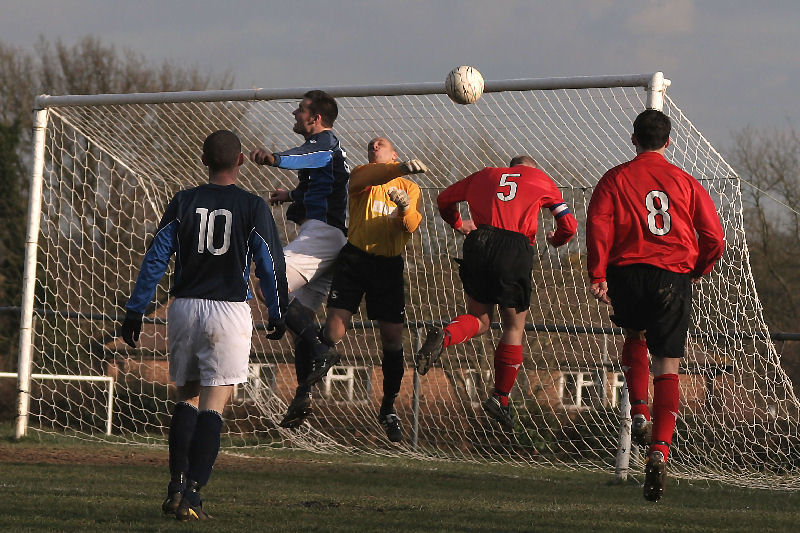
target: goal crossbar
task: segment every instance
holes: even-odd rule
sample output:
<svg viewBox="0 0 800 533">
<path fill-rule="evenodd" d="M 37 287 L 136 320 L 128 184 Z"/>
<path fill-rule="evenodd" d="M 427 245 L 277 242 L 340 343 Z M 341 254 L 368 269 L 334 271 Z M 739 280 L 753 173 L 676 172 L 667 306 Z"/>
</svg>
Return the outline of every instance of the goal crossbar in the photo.
<svg viewBox="0 0 800 533">
<path fill-rule="evenodd" d="M 35 109 L 40 109 L 70 106 L 89 106 L 169 103 L 239 101 L 262 101 L 300 98 L 311 89 L 320 89 L 335 97 L 384 96 L 445 94 L 445 82 L 425 82 L 376 85 L 265 89 L 261 88 L 247 89 L 116 94 L 70 95 L 57 96 L 41 95 L 35 99 Z M 640 87 L 661 92 L 672 83 L 659 72 L 648 74 L 609 76 L 594 76 L 516 79 L 485 81 L 484 93 L 511 91 L 576 89 L 623 87 Z"/>
</svg>

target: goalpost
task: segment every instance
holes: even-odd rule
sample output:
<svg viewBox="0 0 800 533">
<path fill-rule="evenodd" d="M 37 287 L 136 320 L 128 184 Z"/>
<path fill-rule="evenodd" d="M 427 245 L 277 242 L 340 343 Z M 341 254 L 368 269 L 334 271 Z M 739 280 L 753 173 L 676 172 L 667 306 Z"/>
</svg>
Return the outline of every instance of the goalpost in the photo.
<svg viewBox="0 0 800 533">
<path fill-rule="evenodd" d="M 238 387 L 224 418 L 223 447 L 240 449 L 278 446 L 339 453 L 366 453 L 605 470 L 624 477 L 628 459 L 641 472 L 642 453 L 630 454 L 627 397 L 618 361 L 623 339 L 609 319 L 609 309 L 587 296 L 585 274 L 585 212 L 593 187 L 606 170 L 634 156 L 630 140 L 632 119 L 645 108 L 663 109 L 674 121 L 668 159 L 690 172 L 710 191 L 722 220 L 727 247 L 717 269 L 695 289 L 692 329 L 680 375 L 681 409 L 671 459 L 670 475 L 723 481 L 749 487 L 798 488 L 798 401 L 770 340 L 750 270 L 742 217 L 743 204 L 738 176 L 665 93 L 669 81 L 660 74 L 487 81 L 483 97 L 475 105 L 457 106 L 444 95 L 444 83 L 323 88 L 338 99 L 340 114 L 334 127 L 352 166 L 366 162 L 366 142 L 380 134 L 392 139 L 402 158 L 420 158 L 431 171 L 412 177 L 421 187 L 423 221 L 406 249 L 407 295 L 406 375 L 397 405 L 405 433 L 402 444 L 389 444 L 375 418 L 381 395 L 380 345 L 375 326 L 359 313 L 341 346 L 343 359 L 314 391 L 314 415 L 296 431 L 277 427 L 296 386 L 291 342 L 264 339 L 265 312 L 253 301 L 255 324 L 249 382 Z M 147 311 L 139 348 L 133 350 L 114 336 L 152 231 L 170 198 L 178 190 L 207 180 L 199 155 L 203 139 L 214 130 L 226 127 L 241 136 L 245 151 L 261 145 L 279 151 L 303 142 L 292 130 L 290 113 L 307 88 L 42 97 L 36 103 L 18 371 L 17 438 L 31 429 L 127 444 L 165 445 L 173 392 L 166 375 L 166 322 L 170 269 Z M 542 236 L 555 225 L 548 215 L 540 220 L 530 319 L 524 345 L 524 363 L 511 396 L 517 424 L 513 432 L 502 432 L 479 409 L 492 384 L 492 355 L 498 332 L 446 350 L 441 364 L 422 377 L 413 372 L 412 356 L 427 323 L 444 321 L 465 310 L 461 286 L 452 258 L 460 255 L 461 239 L 438 217 L 435 198 L 445 186 L 485 166 L 501 166 L 520 153 L 529 153 L 556 182 L 579 221 L 577 238 L 558 251 L 548 248 Z M 264 196 L 277 187 L 294 188 L 294 172 L 245 164 L 240 175 L 241 186 Z M 286 243 L 296 231 L 278 206 L 273 211 Z M 113 415 L 109 434 L 106 383 L 113 384 Z M 97 380 L 41 379 L 41 375 L 101 377 Z"/>
</svg>

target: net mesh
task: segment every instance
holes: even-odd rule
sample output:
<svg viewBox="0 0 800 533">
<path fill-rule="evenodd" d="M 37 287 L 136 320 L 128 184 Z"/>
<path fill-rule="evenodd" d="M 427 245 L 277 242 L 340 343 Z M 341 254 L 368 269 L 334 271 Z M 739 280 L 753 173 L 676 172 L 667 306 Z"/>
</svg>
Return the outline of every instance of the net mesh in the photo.
<svg viewBox="0 0 800 533">
<path fill-rule="evenodd" d="M 587 296 L 585 277 L 585 211 L 594 185 L 607 169 L 632 158 L 631 121 L 646 106 L 643 88 L 508 91 L 487 93 L 474 105 L 456 106 L 442 94 L 337 98 L 341 112 L 334 128 L 352 166 L 365 163 L 367 141 L 380 134 L 391 138 L 402 157 L 425 160 L 430 172 L 412 177 L 422 188 L 422 222 L 406 250 L 407 297 L 406 372 L 397 406 L 405 437 L 401 444 L 389 444 L 375 418 L 381 397 L 381 350 L 377 331 L 360 312 L 341 346 L 343 360 L 314 391 L 314 415 L 297 431 L 277 427 L 296 386 L 290 340 L 269 341 L 264 338 L 265 311 L 252 302 L 256 324 L 248 383 L 238 386 L 227 411 L 222 446 L 229 448 L 280 446 L 330 452 L 364 453 L 613 470 L 620 424 L 620 394 L 623 380 L 618 364 L 623 339 L 610 323 L 608 309 Z M 139 349 L 131 349 L 114 337 L 117 317 L 131 292 L 149 238 L 173 193 L 207 180 L 200 158 L 201 141 L 212 131 L 225 127 L 240 135 L 245 151 L 260 146 L 282 151 L 303 141 L 290 131 L 295 100 L 274 100 L 61 107 L 49 109 L 33 335 L 33 373 L 113 377 L 111 435 L 107 434 L 109 390 L 107 382 L 33 379 L 29 427 L 90 439 L 165 445 L 175 389 L 168 383 L 166 324 L 170 268 L 147 312 Z M 674 120 L 668 159 L 697 177 L 712 195 L 724 226 L 727 249 L 717 269 L 695 289 L 692 331 L 680 376 L 681 411 L 671 456 L 671 475 L 712 479 L 753 487 L 798 488 L 798 401 L 769 339 L 749 266 L 739 178 L 667 96 L 663 110 Z M 524 340 L 524 362 L 511 398 L 517 423 L 513 432 L 503 432 L 482 413 L 480 402 L 492 388 L 492 358 L 499 335 L 495 328 L 479 339 L 447 349 L 440 365 L 422 377 L 414 375 L 411 355 L 424 333 L 424 323 L 445 322 L 466 309 L 453 258 L 460 255 L 461 239 L 437 215 L 435 196 L 447 185 L 485 166 L 502 166 L 519 153 L 529 153 L 556 182 L 579 221 L 577 238 L 557 251 L 547 247 L 542 236 L 555 225 L 549 214 L 539 221 L 529 329 Z M 247 164 L 241 169 L 240 186 L 264 196 L 277 187 L 294 188 L 294 173 Z M 286 243 L 296 231 L 277 207 L 273 211 Z M 634 465 L 641 465 L 641 452 L 633 454 Z"/>
</svg>

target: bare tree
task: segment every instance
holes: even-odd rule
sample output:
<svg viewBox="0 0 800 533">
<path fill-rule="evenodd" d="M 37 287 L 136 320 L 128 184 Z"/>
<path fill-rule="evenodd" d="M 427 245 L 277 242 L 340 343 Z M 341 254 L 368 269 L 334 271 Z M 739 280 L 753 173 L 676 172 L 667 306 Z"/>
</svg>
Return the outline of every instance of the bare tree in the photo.
<svg viewBox="0 0 800 533">
<path fill-rule="evenodd" d="M 800 322 L 800 272 L 797 267 L 800 262 L 800 157 L 800 138 L 796 129 L 791 127 L 766 131 L 746 128 L 735 134 L 731 160 L 745 181 L 742 191 L 745 205 L 745 221 L 751 257 L 751 262 L 758 290 L 764 306 L 765 318 L 772 329 L 796 331 Z"/>
<path fill-rule="evenodd" d="M 11 307 L 20 305 L 24 234 L 25 201 L 30 155 L 32 107 L 37 94 L 84 94 L 219 89 L 230 88 L 234 82 L 230 72 L 217 73 L 204 70 L 196 66 L 183 66 L 172 60 L 154 65 L 141 54 L 129 49 L 119 49 L 88 35 L 70 46 L 59 40 L 49 41 L 42 37 L 32 51 L 14 47 L 0 41 L 0 307 Z M 15 360 L 18 324 L 18 314 L 0 314 L 0 371 L 12 368 Z"/>
<path fill-rule="evenodd" d="M 771 331 L 797 332 L 800 328 L 800 199 L 800 137 L 796 128 L 790 124 L 786 128 L 763 130 L 747 127 L 735 134 L 730 156 L 732 163 L 743 179 L 744 218 L 748 240 L 751 266 L 767 324 Z M 800 379 L 800 343 L 789 343 L 778 347 L 782 357 L 782 365 L 796 383 Z"/>
</svg>

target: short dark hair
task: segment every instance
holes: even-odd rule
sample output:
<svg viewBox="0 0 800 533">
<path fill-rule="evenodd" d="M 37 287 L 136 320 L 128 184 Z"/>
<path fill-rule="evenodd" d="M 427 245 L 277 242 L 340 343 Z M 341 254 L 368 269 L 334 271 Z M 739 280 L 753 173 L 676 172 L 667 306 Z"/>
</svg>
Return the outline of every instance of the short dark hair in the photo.
<svg viewBox="0 0 800 533">
<path fill-rule="evenodd" d="M 659 110 L 649 109 L 640 113 L 633 122 L 633 134 L 639 147 L 644 150 L 657 150 L 663 147 L 667 142 L 669 138 L 671 130 L 671 122 L 668 116 Z"/>
<path fill-rule="evenodd" d="M 241 150 L 241 142 L 238 136 L 230 131 L 226 130 L 218 130 L 208 136 L 203 143 L 203 154 L 206 164 L 211 171 L 218 171 L 227 170 L 235 167 Z"/>
<path fill-rule="evenodd" d="M 312 114 L 321 116 L 323 126 L 328 127 L 332 127 L 338 115 L 338 107 L 334 98 L 324 91 L 320 90 L 312 90 L 304 93 L 303 98 L 310 101 L 309 109 Z"/>
<path fill-rule="evenodd" d="M 531 156 L 522 154 L 524 155 L 519 155 L 512 158 L 509 164 L 509 167 L 520 165 L 530 166 L 535 168 L 539 168 L 536 162 Z"/>
</svg>

